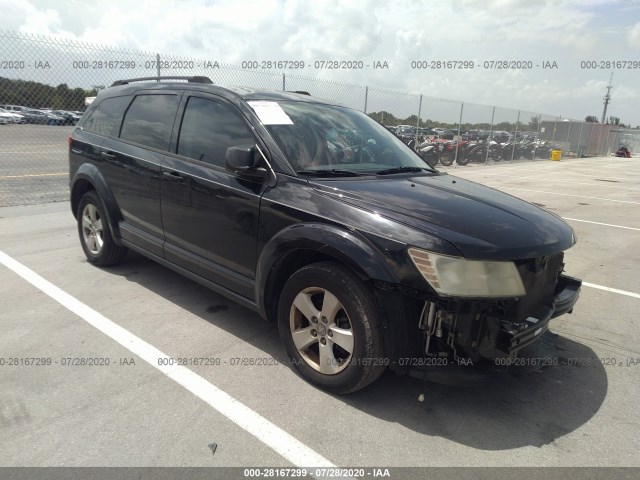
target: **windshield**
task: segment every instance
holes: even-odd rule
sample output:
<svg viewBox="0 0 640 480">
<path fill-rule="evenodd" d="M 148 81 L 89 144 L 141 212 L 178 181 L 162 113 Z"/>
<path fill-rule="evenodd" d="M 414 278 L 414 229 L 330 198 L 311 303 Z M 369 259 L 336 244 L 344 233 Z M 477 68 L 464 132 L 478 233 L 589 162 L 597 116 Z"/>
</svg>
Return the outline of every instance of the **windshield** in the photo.
<svg viewBox="0 0 640 480">
<path fill-rule="evenodd" d="M 291 120 L 292 124 L 276 125 L 265 125 L 287 156 L 294 169 L 302 173 L 321 170 L 334 171 L 337 177 L 342 172 L 368 174 L 406 167 L 420 168 L 433 171 L 422 159 L 393 134 L 363 113 L 342 107 L 302 102 L 279 102 L 280 106 Z"/>
</svg>

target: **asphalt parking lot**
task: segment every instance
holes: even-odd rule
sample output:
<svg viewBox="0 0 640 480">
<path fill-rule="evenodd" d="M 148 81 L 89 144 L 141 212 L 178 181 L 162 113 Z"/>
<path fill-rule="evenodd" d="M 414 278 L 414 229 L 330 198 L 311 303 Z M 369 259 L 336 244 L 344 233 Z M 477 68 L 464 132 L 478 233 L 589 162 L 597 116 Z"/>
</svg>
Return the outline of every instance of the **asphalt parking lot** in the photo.
<svg viewBox="0 0 640 480">
<path fill-rule="evenodd" d="M 535 203 L 567 219 L 577 233 L 578 243 L 565 256 L 566 272 L 586 282 L 574 313 L 554 320 L 551 329 L 559 335 L 552 346 L 560 365 L 495 384 L 465 388 L 433 384 L 388 373 L 367 389 L 348 396 L 332 396 L 303 382 L 288 365 L 276 331 L 253 313 L 144 258 L 131 253 L 125 265 L 101 270 L 88 264 L 79 245 L 75 223 L 67 202 L 0 208 L 0 251 L 4 253 L 0 268 L 1 313 L 0 365 L 0 466 L 291 466 L 305 462 L 343 466 L 639 466 L 640 334 L 637 312 L 640 306 L 640 163 L 638 159 L 590 158 L 443 169 Z M 157 366 L 159 355 L 180 359 L 211 359 L 179 370 Z M 52 365 L 8 365 L 11 359 L 40 358 Z M 110 365 L 67 365 L 88 357 Z M 65 163 L 52 164 L 51 173 L 67 170 Z"/>
<path fill-rule="evenodd" d="M 64 201 L 68 198 L 68 148 L 67 139 L 74 127 L 24 124 L 0 125 L 0 206 L 22 205 Z"/>
</svg>

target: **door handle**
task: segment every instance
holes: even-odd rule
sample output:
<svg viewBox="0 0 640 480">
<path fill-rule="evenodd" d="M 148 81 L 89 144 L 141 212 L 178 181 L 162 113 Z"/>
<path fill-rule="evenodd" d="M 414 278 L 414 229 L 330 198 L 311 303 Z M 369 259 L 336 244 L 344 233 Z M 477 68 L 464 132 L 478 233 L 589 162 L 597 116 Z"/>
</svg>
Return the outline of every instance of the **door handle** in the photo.
<svg viewBox="0 0 640 480">
<path fill-rule="evenodd" d="M 102 153 L 101 151 L 101 155 L 106 158 L 111 159 L 115 158 L 116 156 L 115 154 L 111 152 L 107 152 L 103 151 Z"/>
<path fill-rule="evenodd" d="M 164 171 L 162 175 L 167 180 L 174 182 L 182 182 L 184 181 L 184 177 L 182 177 L 179 173 L 175 172 L 168 172 Z"/>
</svg>

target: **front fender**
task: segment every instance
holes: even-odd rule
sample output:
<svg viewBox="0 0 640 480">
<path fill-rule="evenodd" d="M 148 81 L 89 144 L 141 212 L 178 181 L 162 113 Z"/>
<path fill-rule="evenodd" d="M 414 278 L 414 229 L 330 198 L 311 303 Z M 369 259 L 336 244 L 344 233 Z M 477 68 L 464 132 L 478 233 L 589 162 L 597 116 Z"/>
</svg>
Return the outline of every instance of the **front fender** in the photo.
<svg viewBox="0 0 640 480">
<path fill-rule="evenodd" d="M 260 308 L 264 310 L 265 302 L 265 292 L 270 275 L 274 269 L 279 267 L 278 262 L 289 253 L 296 250 L 312 250 L 335 258 L 351 268 L 357 273 L 368 279 L 396 283 L 397 279 L 388 264 L 383 254 L 368 241 L 356 232 L 337 227 L 332 225 L 313 223 L 300 223 L 285 228 L 272 237 L 263 249 L 259 257 L 256 272 L 255 297 Z"/>
<path fill-rule="evenodd" d="M 95 165 L 88 163 L 84 163 L 76 171 L 70 183 L 72 213 L 77 216 L 77 207 L 82 196 L 87 190 L 87 182 L 92 186 L 99 196 L 107 213 L 108 221 L 110 229 L 114 237 L 120 237 L 119 223 L 123 216 L 113 194 L 100 170 Z"/>
</svg>

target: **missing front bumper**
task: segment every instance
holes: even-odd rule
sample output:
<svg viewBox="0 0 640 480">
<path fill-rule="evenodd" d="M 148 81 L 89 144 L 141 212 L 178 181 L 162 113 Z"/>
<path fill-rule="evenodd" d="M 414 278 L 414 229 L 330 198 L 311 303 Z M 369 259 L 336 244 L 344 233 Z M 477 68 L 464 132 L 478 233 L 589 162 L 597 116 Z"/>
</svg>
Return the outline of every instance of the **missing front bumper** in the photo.
<svg viewBox="0 0 640 480">
<path fill-rule="evenodd" d="M 496 345 L 497 349 L 506 354 L 510 355 L 535 342 L 548 329 L 548 325 L 550 320 L 566 313 L 570 313 L 578 299 L 582 281 L 570 276 L 561 275 L 556 286 L 555 293 L 550 306 L 544 306 L 540 308 L 536 314 L 527 318 L 527 322 L 531 324 L 529 328 L 519 331 L 515 331 L 504 328 L 499 331 L 496 340 Z"/>
</svg>

